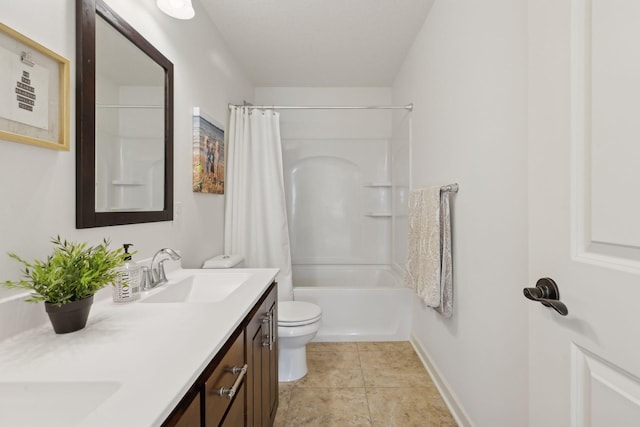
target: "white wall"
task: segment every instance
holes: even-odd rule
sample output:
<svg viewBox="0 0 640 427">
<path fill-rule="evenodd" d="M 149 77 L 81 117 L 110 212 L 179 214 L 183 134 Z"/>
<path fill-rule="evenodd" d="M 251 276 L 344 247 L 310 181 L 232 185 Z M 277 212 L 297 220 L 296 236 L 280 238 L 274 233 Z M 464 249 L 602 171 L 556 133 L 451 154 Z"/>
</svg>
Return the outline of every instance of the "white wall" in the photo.
<svg viewBox="0 0 640 427">
<path fill-rule="evenodd" d="M 205 258 L 222 252 L 224 196 L 192 193 L 191 183 L 192 121 L 192 107 L 198 106 L 221 123 L 227 123 L 227 103 L 253 99 L 253 88 L 223 42 L 221 37 L 198 2 L 194 2 L 196 17 L 189 21 L 178 21 L 163 14 L 156 8 L 155 1 L 106 0 L 108 4 L 174 63 L 175 80 L 174 85 L 174 202 L 181 202 L 182 215 L 179 221 L 75 230 L 75 1 L 24 0 L 17 2 L 4 2 L 0 8 L 3 23 L 69 59 L 71 63 L 71 118 L 70 122 L 71 152 L 61 152 L 0 140 L 0 195 L 0 280 L 15 279 L 19 277 L 19 265 L 5 255 L 12 250 L 28 259 L 43 257 L 50 251 L 49 237 L 59 234 L 68 239 L 97 243 L 104 237 L 111 238 L 113 247 L 126 242 L 134 243 L 138 258 L 148 258 L 163 246 L 182 250 L 185 266 L 198 267 Z M 8 292 L 0 289 L 0 297 Z"/>
<path fill-rule="evenodd" d="M 415 103 L 412 118 L 412 185 L 416 187 L 460 183 L 460 192 L 453 197 L 454 299 L 454 316 L 447 320 L 415 299 L 412 339 L 425 352 L 459 407 L 461 416 L 477 426 L 511 426 L 526 425 L 528 417 L 527 306 L 521 290 L 526 285 L 527 271 L 526 53 L 527 49 L 526 0 L 489 0 L 481 2 L 470 0 L 436 1 L 394 84 L 394 104 Z"/>
<path fill-rule="evenodd" d="M 391 187 L 375 187 L 366 185 L 390 181 L 389 141 L 391 134 L 391 111 L 371 110 L 281 110 L 281 130 L 292 256 L 293 264 L 390 264 L 391 217 L 374 215 L 391 210 Z M 391 103 L 391 88 L 331 88 L 261 87 L 256 89 L 255 100 L 258 105 L 387 105 Z"/>
</svg>

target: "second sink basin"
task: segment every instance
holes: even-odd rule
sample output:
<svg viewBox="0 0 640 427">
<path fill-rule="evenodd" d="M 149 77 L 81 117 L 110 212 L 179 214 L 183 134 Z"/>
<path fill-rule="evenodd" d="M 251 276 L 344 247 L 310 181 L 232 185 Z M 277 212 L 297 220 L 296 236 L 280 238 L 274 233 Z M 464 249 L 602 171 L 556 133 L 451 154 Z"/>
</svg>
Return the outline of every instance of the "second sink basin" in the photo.
<svg viewBox="0 0 640 427">
<path fill-rule="evenodd" d="M 141 301 L 143 303 L 205 303 L 222 301 L 251 277 L 250 273 L 225 273 L 195 272 L 173 283 L 170 281 L 163 289 Z"/>
</svg>

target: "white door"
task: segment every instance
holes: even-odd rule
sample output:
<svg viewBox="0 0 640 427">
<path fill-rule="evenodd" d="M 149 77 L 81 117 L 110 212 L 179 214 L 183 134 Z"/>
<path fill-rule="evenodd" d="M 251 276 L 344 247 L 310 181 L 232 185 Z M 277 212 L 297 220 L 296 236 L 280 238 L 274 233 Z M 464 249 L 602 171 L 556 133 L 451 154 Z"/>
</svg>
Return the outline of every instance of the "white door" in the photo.
<svg viewBox="0 0 640 427">
<path fill-rule="evenodd" d="M 568 307 L 568 316 L 562 316 L 536 302 L 530 301 L 530 416 L 529 426 L 596 426 L 601 427 L 640 426 L 640 0 L 529 0 L 529 165 L 530 265 L 528 286 L 534 286 L 537 278 L 550 277 L 558 284 L 561 301 Z"/>
</svg>

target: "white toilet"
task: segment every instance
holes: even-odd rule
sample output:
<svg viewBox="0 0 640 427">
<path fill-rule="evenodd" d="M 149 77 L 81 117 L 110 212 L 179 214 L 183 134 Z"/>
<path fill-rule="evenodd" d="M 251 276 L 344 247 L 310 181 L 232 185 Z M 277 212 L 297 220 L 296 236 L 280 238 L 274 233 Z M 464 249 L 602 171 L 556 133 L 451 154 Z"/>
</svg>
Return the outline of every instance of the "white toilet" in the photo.
<svg viewBox="0 0 640 427">
<path fill-rule="evenodd" d="M 279 372 L 279 382 L 288 382 L 297 380 L 307 375 L 306 346 L 315 336 L 319 329 L 322 311 L 318 305 L 312 303 L 300 301 L 278 301 L 278 326 L 279 362 L 278 366 Z M 240 265 L 244 258 L 238 255 L 220 255 L 204 262 L 203 268 L 232 268 Z"/>
<path fill-rule="evenodd" d="M 279 382 L 287 382 L 297 380 L 307 375 L 306 346 L 315 336 L 318 331 L 322 314 L 321 308 L 316 304 L 300 301 L 279 301 L 278 305 L 279 369 Z"/>
</svg>

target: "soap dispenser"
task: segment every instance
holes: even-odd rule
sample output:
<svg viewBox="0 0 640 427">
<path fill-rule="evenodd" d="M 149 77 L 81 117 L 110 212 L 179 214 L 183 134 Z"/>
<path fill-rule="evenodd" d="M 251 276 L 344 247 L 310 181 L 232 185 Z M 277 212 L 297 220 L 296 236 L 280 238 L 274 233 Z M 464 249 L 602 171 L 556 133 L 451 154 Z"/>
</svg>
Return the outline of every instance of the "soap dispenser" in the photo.
<svg viewBox="0 0 640 427">
<path fill-rule="evenodd" d="M 140 298 L 141 294 L 140 284 L 141 278 L 141 268 L 132 260 L 132 256 L 129 252 L 129 247 L 134 246 L 128 243 L 123 245 L 125 264 L 117 269 L 117 276 L 114 283 L 113 292 L 113 301 L 116 303 L 122 303 L 136 300 Z"/>
</svg>

